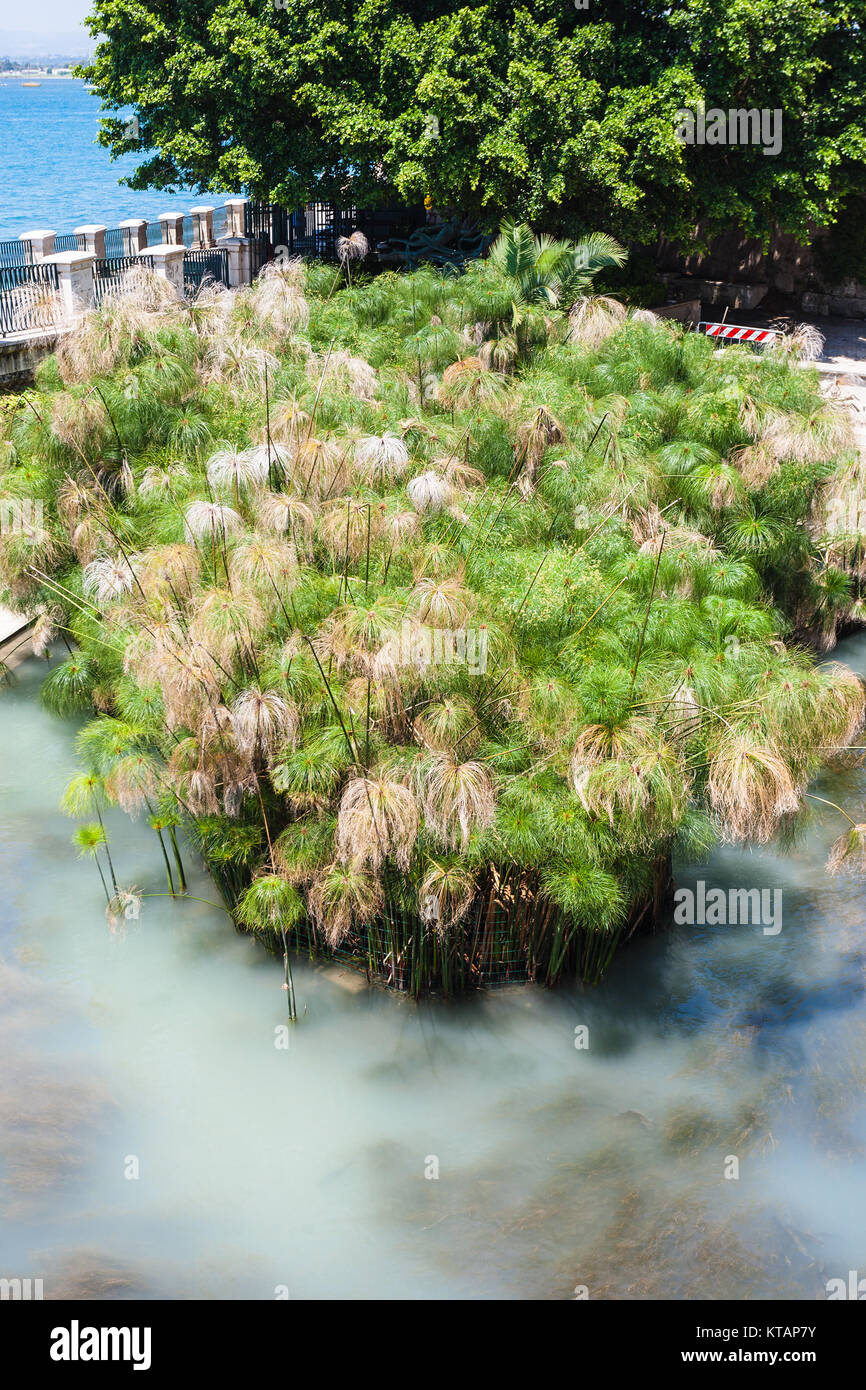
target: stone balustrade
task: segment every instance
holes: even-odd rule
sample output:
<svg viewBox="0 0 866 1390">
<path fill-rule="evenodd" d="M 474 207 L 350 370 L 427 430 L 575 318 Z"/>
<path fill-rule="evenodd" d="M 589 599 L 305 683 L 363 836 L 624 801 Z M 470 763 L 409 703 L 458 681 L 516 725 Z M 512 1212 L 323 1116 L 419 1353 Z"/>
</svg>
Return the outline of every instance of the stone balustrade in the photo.
<svg viewBox="0 0 866 1390">
<path fill-rule="evenodd" d="M 245 210 L 249 199 L 236 197 L 225 202 L 225 229 L 223 235 L 215 237 L 214 218 L 216 208 L 212 205 L 197 205 L 188 210 L 191 221 L 191 249 L 227 248 L 232 269 L 231 284 L 238 285 L 249 283 L 251 278 L 251 259 L 248 239 L 245 235 Z M 119 230 L 122 235 L 122 254 L 126 257 L 144 256 L 148 250 L 148 222 L 140 218 L 130 218 L 119 223 Z M 20 234 L 19 240 L 28 246 L 28 260 L 33 264 L 55 258 L 56 231 L 52 229 L 36 229 Z M 102 224 L 82 224 L 74 229 L 80 250 L 100 260 L 107 258 L 106 241 L 107 228 Z M 160 240 L 158 245 L 184 247 L 185 213 L 172 210 L 159 214 Z"/>
<path fill-rule="evenodd" d="M 226 249 L 228 253 L 228 271 L 229 287 L 236 288 L 251 283 L 252 278 L 251 257 L 251 251 L 249 239 L 243 237 L 223 236 L 218 239 L 216 245 L 220 248 Z"/>
<path fill-rule="evenodd" d="M 213 221 L 215 208 L 211 205 L 202 205 L 191 208 L 190 213 L 193 220 L 192 233 L 192 249 L 206 249 L 215 246 Z"/>
<path fill-rule="evenodd" d="M 162 235 L 161 239 L 164 244 L 175 245 L 183 245 L 184 214 L 180 212 L 171 211 L 159 214 L 158 220 L 160 224 Z"/>
<path fill-rule="evenodd" d="M 53 350 L 59 332 L 68 327 L 101 298 L 100 287 L 111 281 L 110 262 L 117 257 L 136 259 L 169 282 L 179 300 L 184 296 L 184 212 L 170 210 L 159 215 L 160 242 L 148 247 L 148 222 L 140 218 L 125 219 L 119 225 L 120 238 L 113 232 L 107 250 L 105 225 L 90 223 L 76 227 L 77 249 L 56 251 L 58 234 L 52 229 L 38 228 L 21 233 L 18 239 L 27 250 L 22 263 L 35 265 L 52 264 L 57 270 L 57 308 L 38 333 L 31 325 L 22 323 L 21 332 L 7 328 L 0 335 L 0 381 L 14 380 L 32 370 L 40 358 Z M 232 288 L 248 285 L 254 276 L 251 242 L 244 234 L 247 198 L 228 199 L 225 206 L 225 234 L 217 237 L 214 228 L 214 206 L 201 204 L 190 209 L 193 250 L 224 249 L 227 253 L 227 279 Z M 96 262 L 108 262 L 95 275 Z"/>
<path fill-rule="evenodd" d="M 124 255 L 131 257 L 140 255 L 145 249 L 147 245 L 147 221 L 143 219 L 126 219 L 119 224 L 123 237 Z"/>
<path fill-rule="evenodd" d="M 33 263 L 40 262 L 54 255 L 54 249 L 56 233 L 52 230 L 34 230 L 20 234 L 19 240 L 23 243 L 28 244 L 30 252 L 29 258 Z"/>
<path fill-rule="evenodd" d="M 106 255 L 105 239 L 107 227 L 101 224 L 85 224 L 74 229 L 76 236 L 84 240 L 83 250 L 92 254 L 99 259 L 104 259 Z"/>
<path fill-rule="evenodd" d="M 58 289 L 60 308 L 63 320 L 70 323 L 89 308 L 93 293 L 93 266 L 97 256 L 91 251 L 65 251 L 45 258 L 45 262 L 56 266 L 58 277 Z"/>
<path fill-rule="evenodd" d="M 163 243 L 146 248 L 141 254 L 141 260 L 149 264 L 150 269 L 167 280 L 174 288 L 178 298 L 183 298 L 183 262 L 185 249 L 183 244 Z"/>
<path fill-rule="evenodd" d="M 229 199 L 225 202 L 226 221 L 225 238 L 242 238 L 245 234 L 245 208 L 249 199 L 241 198 Z"/>
</svg>

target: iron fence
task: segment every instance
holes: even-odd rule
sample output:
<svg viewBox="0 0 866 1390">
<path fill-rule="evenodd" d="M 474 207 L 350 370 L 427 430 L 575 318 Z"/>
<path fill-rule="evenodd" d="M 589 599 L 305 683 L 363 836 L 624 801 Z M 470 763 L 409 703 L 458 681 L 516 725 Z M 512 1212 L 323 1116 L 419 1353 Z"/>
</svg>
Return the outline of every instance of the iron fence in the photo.
<svg viewBox="0 0 866 1390">
<path fill-rule="evenodd" d="M 227 228 L 227 215 L 225 205 L 220 205 L 215 207 L 213 217 L 213 233 L 215 239 L 226 234 Z"/>
<path fill-rule="evenodd" d="M 290 255 L 332 260 L 336 258 L 336 239 L 342 232 L 343 224 L 351 220 L 354 210 L 338 210 L 331 203 L 317 202 L 292 210 L 267 202 L 250 200 L 244 208 L 244 234 L 250 241 L 253 278 L 265 263 L 273 258 L 275 247 L 286 247 Z"/>
<path fill-rule="evenodd" d="M 213 249 L 185 250 L 183 265 L 184 292 L 187 297 L 194 297 L 206 279 L 227 286 L 229 282 L 228 269 L 228 251 L 222 247 Z"/>
<path fill-rule="evenodd" d="M 105 246 L 106 258 L 124 258 L 129 256 L 129 248 L 128 233 L 121 228 L 111 228 L 106 230 L 105 237 Z"/>
<path fill-rule="evenodd" d="M 32 249 L 29 242 L 24 242 L 18 239 L 0 241 L 0 266 L 6 267 L 11 266 L 18 266 L 32 264 Z"/>
<path fill-rule="evenodd" d="M 60 315 L 57 267 L 50 263 L 39 263 L 32 265 L 0 266 L 0 337 L 52 327 L 58 322 Z"/>
<path fill-rule="evenodd" d="M 164 230 L 162 224 L 158 221 L 148 222 L 146 233 L 147 245 L 150 246 L 162 244 L 164 239 Z M 192 217 L 184 216 L 182 224 L 182 244 L 189 247 L 193 238 Z"/>
<path fill-rule="evenodd" d="M 274 208 L 269 202 L 250 200 L 244 205 L 244 234 L 250 241 L 250 262 L 252 279 L 256 277 L 264 264 L 272 258 L 274 245 L 281 242 L 274 242 L 272 237 L 274 212 L 279 213 L 286 210 Z"/>
<path fill-rule="evenodd" d="M 65 251 L 82 251 L 86 249 L 85 234 L 78 234 L 74 233 L 58 234 L 55 238 L 55 252 L 58 253 Z"/>
<path fill-rule="evenodd" d="M 264 201 L 249 200 L 244 209 L 244 233 L 251 243 L 252 274 L 254 278 L 264 263 L 273 258 L 276 247 L 285 247 L 289 255 L 328 260 L 337 260 L 337 240 L 359 229 L 367 238 L 373 253 L 379 245 L 395 235 L 407 235 L 425 219 L 424 205 L 364 209 L 351 205 L 340 207 L 328 202 L 315 202 L 296 209 L 289 209 Z"/>
<path fill-rule="evenodd" d="M 93 304 L 98 305 L 103 303 L 107 296 L 123 291 L 129 281 L 129 271 L 142 263 L 140 257 L 115 256 L 95 260 L 93 264 Z"/>
</svg>

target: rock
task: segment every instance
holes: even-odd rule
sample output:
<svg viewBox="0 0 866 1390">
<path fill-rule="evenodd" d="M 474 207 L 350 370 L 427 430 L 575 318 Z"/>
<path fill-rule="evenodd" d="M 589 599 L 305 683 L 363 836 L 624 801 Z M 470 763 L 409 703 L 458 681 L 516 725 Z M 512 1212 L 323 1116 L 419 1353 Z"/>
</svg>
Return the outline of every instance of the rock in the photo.
<svg viewBox="0 0 866 1390">
<path fill-rule="evenodd" d="M 632 1109 L 619 1113 L 616 1118 L 619 1120 L 628 1121 L 644 1128 L 648 1128 L 652 1127 L 652 1120 L 642 1112 Z"/>
<path fill-rule="evenodd" d="M 327 966 L 322 972 L 329 981 L 347 992 L 354 994 L 363 992 L 368 988 L 366 979 L 363 973 L 336 966 Z"/>
<path fill-rule="evenodd" d="M 769 287 L 767 283 L 750 284 L 688 278 L 672 278 L 669 282 L 669 287 L 672 293 L 682 294 L 684 298 L 697 296 L 702 304 L 708 304 L 713 306 L 726 305 L 732 308 L 750 310 L 760 303 L 767 294 Z"/>
<path fill-rule="evenodd" d="M 695 298 L 651 308 L 651 312 L 661 318 L 666 318 L 685 323 L 698 323 L 701 318 L 701 304 L 699 299 Z"/>
</svg>

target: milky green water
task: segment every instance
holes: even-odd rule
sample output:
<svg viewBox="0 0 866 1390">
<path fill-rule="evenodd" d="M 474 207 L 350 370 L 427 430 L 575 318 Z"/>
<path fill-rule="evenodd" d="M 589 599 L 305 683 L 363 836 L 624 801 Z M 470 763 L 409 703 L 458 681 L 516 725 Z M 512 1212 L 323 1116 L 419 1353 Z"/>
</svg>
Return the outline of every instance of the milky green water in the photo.
<svg viewBox="0 0 866 1390">
<path fill-rule="evenodd" d="M 795 856 L 721 850 L 705 865 L 678 868 L 679 883 L 783 889 L 783 929 L 773 938 L 756 926 L 676 928 L 626 949 L 601 990 L 518 988 L 451 1003 L 414 1004 L 379 990 L 346 991 L 329 972 L 297 960 L 294 977 L 302 1017 L 285 1051 L 274 1046 L 285 1008 L 279 963 L 235 933 L 225 913 L 196 903 L 150 898 L 122 935 L 109 932 L 98 874 L 69 845 L 73 825 L 55 809 L 66 779 L 75 771 L 74 724 L 49 718 L 36 699 L 45 664 L 30 661 L 0 701 L 0 1276 L 43 1278 L 45 1296 L 273 1299 L 278 1288 L 294 1298 L 569 1298 L 583 1285 L 591 1298 L 823 1298 L 826 1279 L 866 1270 L 866 883 L 824 876 L 826 849 L 843 826 L 830 817 L 813 826 Z M 151 831 L 119 814 L 108 820 L 119 878 L 154 894 L 164 891 L 162 861 Z M 827 776 L 818 790 L 858 810 L 866 799 L 866 773 Z M 858 669 L 866 668 L 866 641 L 858 637 L 838 652 Z M 190 891 L 217 898 L 199 866 Z M 577 1025 L 589 1026 L 589 1049 L 574 1048 Z M 724 1177 L 731 1156 L 739 1159 L 739 1179 Z"/>
</svg>

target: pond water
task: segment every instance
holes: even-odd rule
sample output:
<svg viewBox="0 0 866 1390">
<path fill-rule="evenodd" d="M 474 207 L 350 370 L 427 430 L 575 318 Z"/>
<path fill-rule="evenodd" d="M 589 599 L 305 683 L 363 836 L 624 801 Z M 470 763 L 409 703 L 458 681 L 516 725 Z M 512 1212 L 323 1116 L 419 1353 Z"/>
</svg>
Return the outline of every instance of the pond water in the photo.
<svg viewBox="0 0 866 1390">
<path fill-rule="evenodd" d="M 225 913 L 201 903 L 147 897 L 139 921 L 112 935 L 96 869 L 78 859 L 57 800 L 75 769 L 75 723 L 50 718 L 37 701 L 45 664 L 30 660 L 0 697 L 0 1276 L 43 1278 L 45 1297 L 296 1298 L 572 1298 L 581 1286 L 591 1298 L 823 1298 L 827 1279 L 866 1269 L 866 882 L 824 876 L 825 852 L 845 823 L 823 814 L 792 855 L 719 850 L 705 865 L 678 866 L 680 884 L 783 890 L 783 926 L 775 936 L 756 926 L 679 926 L 633 945 L 620 955 L 602 988 L 514 988 L 453 1003 L 413 1003 L 377 989 L 347 989 L 334 972 L 298 959 L 294 979 L 302 1018 L 281 1048 L 285 1006 L 279 962 L 234 932 Z M 165 888 L 158 846 L 150 830 L 118 813 L 108 820 L 119 880 L 158 895 Z M 859 810 L 866 797 L 866 772 L 825 775 L 820 792 Z M 844 642 L 837 655 L 866 670 L 866 637 Z M 189 891 L 217 900 L 201 868 L 193 868 Z M 580 1026 L 588 1027 L 588 1048 L 574 1046 Z"/>
</svg>

